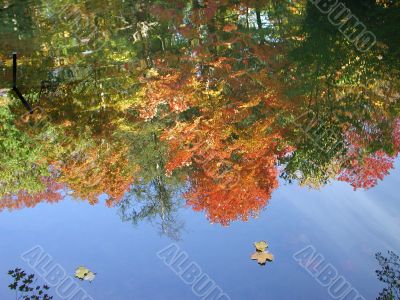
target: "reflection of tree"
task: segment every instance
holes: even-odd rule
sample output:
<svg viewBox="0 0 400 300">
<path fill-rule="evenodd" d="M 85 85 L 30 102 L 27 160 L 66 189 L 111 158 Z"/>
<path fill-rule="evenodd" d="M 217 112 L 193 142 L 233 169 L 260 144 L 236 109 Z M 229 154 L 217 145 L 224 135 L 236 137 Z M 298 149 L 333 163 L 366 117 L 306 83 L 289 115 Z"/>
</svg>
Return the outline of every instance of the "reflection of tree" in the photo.
<svg viewBox="0 0 400 300">
<path fill-rule="evenodd" d="M 74 191 L 74 195 L 82 199 L 86 199 L 92 204 L 97 204 L 99 195 L 106 193 L 110 198 L 107 204 L 111 205 L 116 202 L 120 201 L 129 188 L 133 181 L 133 165 L 129 163 L 127 156 L 127 147 L 115 142 L 113 145 L 95 144 L 93 146 L 82 149 L 78 152 L 74 152 L 72 157 L 59 167 L 61 173 L 59 180 L 68 185 L 68 187 Z"/>
<path fill-rule="evenodd" d="M 29 207 L 31 208 L 42 202 L 49 203 L 56 203 L 62 200 L 63 198 L 60 192 L 64 185 L 56 182 L 53 178 L 47 177 L 41 178 L 41 182 L 45 188 L 42 192 L 32 193 L 26 192 L 28 191 L 20 190 L 16 195 L 6 196 L 0 199 L 0 212 L 5 209 L 12 211 L 13 210 Z"/>
<path fill-rule="evenodd" d="M 303 118 L 299 118 L 293 121 L 293 131 L 287 135 L 288 141 L 294 149 L 279 161 L 284 166 L 281 177 L 290 182 L 297 180 L 301 185 L 305 185 L 314 188 L 319 188 L 326 184 L 331 180 L 337 177 L 341 167 L 340 159 L 345 153 L 345 145 L 342 140 L 342 132 L 338 122 L 334 122 L 321 116 L 316 117 L 312 112 L 312 117 Z"/>
<path fill-rule="evenodd" d="M 393 300 L 400 299 L 400 257 L 392 251 L 388 251 L 388 256 L 386 257 L 380 253 L 376 253 L 376 258 L 382 270 L 377 270 L 376 273 L 380 281 L 387 285 L 379 295 L 376 300 Z"/>
<path fill-rule="evenodd" d="M 320 186 L 335 178 L 349 182 L 356 188 L 369 188 L 373 186 L 388 173 L 393 158 L 397 156 L 398 148 L 394 147 L 393 134 L 398 116 L 399 94 L 399 86 L 398 49 L 394 50 L 393 46 L 398 44 L 398 32 L 391 36 L 393 27 L 384 20 L 399 10 L 398 5 L 388 2 L 384 4 L 373 1 L 343 1 L 368 26 L 373 29 L 379 41 L 371 50 L 364 53 L 358 51 L 354 45 L 348 42 L 338 29 L 330 23 L 326 15 L 322 14 L 312 3 L 308 2 L 304 8 L 304 14 L 299 27 L 294 27 L 296 39 L 288 41 L 288 67 L 285 71 L 286 90 L 295 106 L 293 112 L 296 117 L 310 112 L 318 124 L 313 128 L 320 130 L 321 125 L 326 128 L 318 135 L 311 134 L 305 139 L 300 139 L 296 131 L 302 135 L 307 128 L 308 123 L 303 124 L 299 132 L 297 128 L 299 119 L 295 121 L 294 130 L 289 128 L 285 136 L 293 148 L 293 152 L 282 161 L 285 167 L 283 177 L 287 179 L 299 179 L 300 183 L 312 186 Z M 349 134 L 360 137 L 357 144 L 362 146 L 355 151 L 354 144 L 348 140 Z M 330 152 L 332 143 L 341 146 Z"/>
<path fill-rule="evenodd" d="M 232 222 L 239 220 L 246 221 L 251 217 L 257 217 L 262 209 L 266 206 L 267 202 L 271 197 L 272 191 L 278 186 L 277 177 L 277 171 L 275 167 L 273 159 L 265 158 L 261 158 L 254 161 L 238 164 L 234 170 L 228 171 L 223 175 L 218 178 L 208 176 L 203 172 L 193 174 L 191 180 L 191 188 L 185 195 L 188 204 L 196 211 L 204 211 L 211 222 L 227 226 Z M 231 176 L 237 177 L 233 181 Z"/>
<path fill-rule="evenodd" d="M 42 164 L 44 157 L 42 152 L 36 146 L 34 141 L 24 132 L 20 130 L 15 126 L 16 118 L 12 113 L 9 108 L 0 102 L 0 198 L 16 194 L 21 191 L 31 194 L 40 192 L 45 188 L 40 178 L 49 174 L 46 166 Z"/>
<path fill-rule="evenodd" d="M 123 199 L 117 205 L 122 221 L 126 222 L 130 222 L 135 225 L 144 220 L 157 223 L 160 227 L 161 234 L 163 234 L 173 239 L 179 239 L 181 230 L 182 230 L 184 224 L 177 220 L 176 212 L 181 206 L 176 188 L 167 185 L 162 177 L 158 177 L 148 184 L 134 184 L 131 189 Z"/>
<path fill-rule="evenodd" d="M 218 6 L 213 0 L 206 3 L 182 1 L 187 11 L 172 8 L 166 3 L 157 5 L 155 17 L 162 24 L 171 24 L 157 28 L 171 28 L 164 35 L 180 34 L 179 44 L 165 46 L 163 55 L 155 54 L 149 58 L 155 70 L 154 75 L 144 80 L 144 96 L 138 106 L 145 120 L 166 119 L 170 122 L 161 137 L 169 144 L 169 159 L 166 164 L 167 173 L 172 173 L 178 169 L 190 171 L 191 189 L 185 195 L 188 203 L 198 210 L 205 210 L 210 220 L 224 224 L 239 218 L 243 219 L 256 214 L 265 204 L 276 184 L 271 175 L 277 173 L 276 160 L 283 166 L 282 177 L 290 181 L 294 179 L 312 187 L 320 187 L 334 179 L 346 180 L 356 188 L 370 188 L 387 174 L 398 151 L 394 147 L 393 133 L 398 112 L 398 69 L 390 65 L 397 57 L 386 50 L 394 40 L 388 39 L 368 53 L 360 53 L 312 4 L 306 1 L 296 1 L 296 5 L 286 2 L 263 1 L 259 3 L 243 1 L 239 7 L 230 2 Z M 392 28 L 383 22 L 382 15 L 393 13 L 394 6 L 383 6 L 371 2 L 367 6 L 377 14 L 372 17 L 363 11 L 360 15 L 373 25 L 382 24 L 379 34 L 383 35 Z M 350 132 L 356 132 L 358 136 L 367 137 L 356 151 L 353 143 L 347 139 Z M 265 168 L 273 170 L 260 185 L 258 178 Z M 312 115 L 312 119 L 303 123 L 297 116 Z M 263 24 L 262 16 L 268 17 L 269 24 Z M 245 194 L 246 188 L 258 192 Z"/>
<path fill-rule="evenodd" d="M 7 154 L 0 157 L 1 189 L 7 181 L 8 194 L 16 194 L 21 190 L 34 193 L 44 192 L 45 186 L 40 182 L 50 164 L 57 172 L 57 180 L 91 203 L 96 203 L 99 195 L 108 193 L 108 206 L 120 205 L 125 218 L 135 223 L 144 218 L 160 218 L 164 233 L 173 221 L 176 194 L 185 184 L 190 187 L 183 194 L 188 204 L 196 210 L 205 211 L 211 221 L 226 225 L 235 220 L 256 216 L 267 203 L 277 185 L 277 176 L 317 189 L 335 178 L 347 182 L 355 188 L 371 188 L 388 174 L 400 149 L 399 101 L 400 71 L 398 56 L 399 31 L 387 19 L 399 20 L 399 6 L 392 1 L 344 1 L 368 27 L 375 29 L 379 42 L 367 53 L 358 52 L 314 5 L 307 0 L 289 1 L 140 1 L 132 2 L 113 0 L 99 6 L 95 1 L 76 2 L 55 0 L 26 12 L 27 32 L 23 34 L 21 11 L 16 17 L 17 32 L 29 49 L 21 60 L 21 75 L 31 95 L 49 117 L 45 128 L 30 128 L 31 121 L 16 126 L 13 122 L 22 109 L 18 103 L 1 105 L 1 131 L 7 128 L 0 141 Z M 12 12 L 16 11 L 17 2 L 9 12 L 1 11 L 7 25 L 0 30 L 6 32 L 5 39 L 12 35 Z M 49 71 L 40 100 L 31 86 L 39 83 Z M 35 167 L 32 174 L 20 173 L 27 165 Z M 10 177 L 12 169 L 21 175 L 17 181 Z M 21 157 L 9 160 L 14 150 Z M 39 68 L 37 57 L 46 57 Z M 133 182 L 129 196 L 123 196 Z M 1 59 L 8 53 L 0 53 Z"/>
<path fill-rule="evenodd" d="M 384 178 L 394 166 L 394 157 L 386 153 L 382 150 L 375 151 L 371 153 L 366 151 L 367 147 L 368 139 L 362 138 L 357 134 L 353 132 L 349 132 L 347 135 L 348 144 L 349 144 L 345 163 L 342 167 L 338 180 L 350 183 L 355 189 L 360 188 L 367 189 L 376 186 L 379 180 L 383 180 Z"/>
<path fill-rule="evenodd" d="M 137 179 L 132 185 L 130 190 L 121 201 L 114 201 L 117 206 L 122 220 L 130 222 L 135 225 L 144 220 L 159 223 L 161 233 L 178 240 L 183 224 L 177 220 L 176 213 L 181 206 L 180 197 L 183 188 L 182 180 L 176 176 L 166 176 L 165 168 L 166 152 L 166 145 L 158 140 L 157 133 L 161 124 L 157 123 L 150 123 L 140 126 L 140 131 L 134 133 L 128 134 L 129 138 L 132 142 L 130 150 L 131 159 L 135 162 L 139 169 L 135 175 Z"/>
<path fill-rule="evenodd" d="M 8 287 L 12 290 L 14 290 L 16 295 L 16 300 L 27 300 L 31 299 L 40 300 L 50 300 L 54 298 L 47 293 L 50 288 L 46 285 L 37 285 L 37 278 L 35 278 L 35 274 L 31 274 L 29 275 L 24 271 L 20 268 L 16 268 L 16 269 L 8 271 L 8 275 L 12 277 L 13 281 Z"/>
<path fill-rule="evenodd" d="M 153 64 L 158 71 L 157 75 L 146 80 L 143 101 L 140 107 L 142 116 L 148 119 L 162 118 L 168 122 L 161 138 L 169 147 L 168 159 L 166 169 L 169 175 L 181 171 L 190 173 L 190 190 L 184 194 L 188 204 L 196 210 L 205 211 L 211 221 L 227 225 L 231 222 L 239 219 L 246 220 L 251 216 L 256 216 L 266 204 L 277 184 L 276 158 L 284 152 L 279 150 L 279 132 L 274 131 L 274 118 L 265 118 L 268 110 L 281 104 L 280 99 L 281 86 L 273 76 L 265 76 L 265 74 L 274 74 L 273 65 L 277 65 L 276 56 L 278 52 L 273 46 L 265 43 L 261 25 L 244 18 L 244 7 L 260 18 L 262 8 L 268 9 L 267 1 L 257 4 L 244 2 L 242 9 L 232 3 L 217 5 L 215 1 L 205 3 L 184 1 L 188 12 L 174 9 L 165 4 L 156 7 L 157 17 L 161 24 L 172 24 L 182 36 L 178 45 L 166 45 L 163 55 L 169 60 L 154 59 Z M 172 16 L 165 21 L 163 15 Z"/>
</svg>

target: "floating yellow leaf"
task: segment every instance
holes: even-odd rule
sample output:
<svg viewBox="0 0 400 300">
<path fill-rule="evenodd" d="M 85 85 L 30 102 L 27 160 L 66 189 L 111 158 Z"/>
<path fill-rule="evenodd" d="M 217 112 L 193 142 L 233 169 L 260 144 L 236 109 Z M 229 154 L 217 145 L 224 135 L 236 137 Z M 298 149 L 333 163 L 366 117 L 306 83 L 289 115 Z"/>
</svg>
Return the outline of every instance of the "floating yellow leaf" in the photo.
<svg viewBox="0 0 400 300">
<path fill-rule="evenodd" d="M 260 242 L 255 242 L 254 245 L 257 251 L 263 252 L 268 248 L 268 244 L 264 241 L 258 241 Z"/>
<path fill-rule="evenodd" d="M 263 241 L 258 241 L 260 242 L 255 242 L 254 245 L 256 249 L 256 252 L 251 255 L 251 259 L 253 260 L 257 260 L 260 265 L 265 265 L 267 261 L 273 261 L 274 258 L 273 255 L 265 251 L 267 250 L 268 246 L 267 242 Z"/>
<path fill-rule="evenodd" d="M 88 268 L 81 266 L 75 271 L 75 277 L 81 280 L 86 280 L 91 282 L 92 281 L 95 279 L 96 274 L 91 271 Z"/>
<path fill-rule="evenodd" d="M 252 260 L 257 260 L 260 265 L 265 265 L 267 261 L 273 261 L 274 258 L 272 254 L 266 252 L 262 252 L 258 251 L 254 253 L 253 253 L 251 257 Z"/>
</svg>

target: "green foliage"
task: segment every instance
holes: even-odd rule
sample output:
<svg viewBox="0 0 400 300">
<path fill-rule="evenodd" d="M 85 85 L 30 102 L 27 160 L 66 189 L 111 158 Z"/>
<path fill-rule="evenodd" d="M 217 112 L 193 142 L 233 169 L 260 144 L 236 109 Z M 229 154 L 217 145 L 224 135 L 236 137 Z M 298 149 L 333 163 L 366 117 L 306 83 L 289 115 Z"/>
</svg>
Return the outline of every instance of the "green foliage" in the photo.
<svg viewBox="0 0 400 300">
<path fill-rule="evenodd" d="M 167 146 L 158 136 L 162 123 L 153 123 L 143 124 L 139 130 L 129 134 L 125 138 L 129 138 L 131 144 L 130 149 L 130 153 L 131 159 L 139 168 L 135 175 L 139 179 L 134 182 L 126 196 L 117 205 L 119 209 L 119 215 L 124 222 L 129 222 L 135 225 L 144 220 L 158 223 L 161 234 L 166 235 L 178 241 L 183 224 L 177 220 L 176 213 L 181 204 L 179 198 L 179 194 L 183 191 L 182 183 L 179 172 L 171 176 L 166 176 L 165 165 L 167 157 Z"/>
<path fill-rule="evenodd" d="M 296 180 L 302 185 L 318 188 L 326 184 L 331 180 L 336 178 L 340 170 L 340 159 L 346 152 L 346 147 L 344 137 L 341 129 L 338 125 L 329 120 L 324 121 L 323 117 L 310 113 L 311 117 L 297 119 L 288 124 L 293 128 L 294 135 L 292 139 L 294 150 L 288 155 L 281 159 L 281 163 L 284 167 L 281 177 L 290 182 Z"/>
<path fill-rule="evenodd" d="M 16 194 L 22 190 L 28 193 L 35 193 L 43 191 L 44 187 L 40 179 L 43 176 L 49 176 L 47 164 L 43 164 L 43 153 L 40 152 L 40 147 L 34 143 L 27 135 L 16 127 L 14 123 L 15 118 L 7 106 L 0 106 L 0 198 L 4 196 Z"/>
</svg>

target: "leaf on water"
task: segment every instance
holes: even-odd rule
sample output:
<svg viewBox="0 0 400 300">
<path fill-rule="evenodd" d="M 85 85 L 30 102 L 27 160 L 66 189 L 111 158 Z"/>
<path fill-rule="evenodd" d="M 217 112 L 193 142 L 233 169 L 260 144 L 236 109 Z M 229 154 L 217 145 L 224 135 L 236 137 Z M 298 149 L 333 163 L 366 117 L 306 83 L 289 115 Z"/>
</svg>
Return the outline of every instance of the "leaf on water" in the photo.
<svg viewBox="0 0 400 300">
<path fill-rule="evenodd" d="M 267 252 L 262 252 L 256 251 L 258 252 L 253 253 L 251 257 L 252 260 L 257 260 L 260 265 L 265 265 L 267 261 L 273 261 L 274 258 L 273 255 Z"/>
<path fill-rule="evenodd" d="M 85 280 L 91 282 L 95 279 L 96 273 L 95 273 L 91 271 L 88 268 L 81 266 L 75 271 L 75 277 L 81 280 Z"/>
<path fill-rule="evenodd" d="M 90 271 L 85 275 L 84 280 L 86 280 L 90 282 L 91 282 L 95 279 L 96 275 L 96 274 Z"/>
<path fill-rule="evenodd" d="M 260 242 L 255 242 L 254 245 L 256 249 L 256 252 L 251 255 L 251 259 L 253 260 L 257 260 L 260 265 L 265 265 L 267 261 L 273 261 L 274 258 L 272 254 L 267 252 L 266 249 L 268 248 L 268 244 L 264 241 L 258 241 Z"/>
<path fill-rule="evenodd" d="M 80 278 L 78 279 L 83 279 L 84 277 L 89 271 L 87 268 L 80 266 L 82 267 L 77 268 L 77 270 L 75 272 L 75 277 Z"/>
<path fill-rule="evenodd" d="M 263 252 L 268 248 L 268 244 L 264 241 L 258 241 L 260 242 L 255 242 L 254 245 L 257 251 Z"/>
</svg>

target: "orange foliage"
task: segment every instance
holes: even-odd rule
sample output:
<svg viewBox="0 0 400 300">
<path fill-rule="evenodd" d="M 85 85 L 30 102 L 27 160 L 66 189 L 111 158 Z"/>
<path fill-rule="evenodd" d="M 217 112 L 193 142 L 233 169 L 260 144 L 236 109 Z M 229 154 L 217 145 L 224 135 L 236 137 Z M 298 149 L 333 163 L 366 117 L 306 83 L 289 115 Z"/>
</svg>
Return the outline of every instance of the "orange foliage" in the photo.
<svg viewBox="0 0 400 300">
<path fill-rule="evenodd" d="M 255 160 L 248 160 L 237 166 L 231 172 L 227 172 L 225 176 L 220 176 L 217 180 L 208 176 L 203 172 L 196 173 L 192 178 L 190 191 L 185 194 L 188 205 L 192 206 L 195 211 L 205 211 L 207 216 L 212 223 L 219 223 L 225 226 L 229 225 L 231 221 L 240 220 L 246 221 L 251 217 L 256 217 L 260 211 L 267 203 L 271 196 L 272 191 L 277 188 L 278 184 L 277 177 L 278 173 L 275 164 L 275 160 L 270 157 L 265 157 Z M 232 175 L 236 181 L 232 181 Z"/>
<path fill-rule="evenodd" d="M 278 185 L 277 177 L 278 173 L 275 166 L 277 155 L 284 155 L 277 148 L 280 136 L 278 131 L 274 129 L 274 118 L 264 119 L 256 122 L 247 128 L 237 129 L 237 124 L 249 116 L 253 106 L 260 105 L 260 109 L 277 105 L 273 94 L 265 93 L 249 103 L 232 100 L 228 108 L 218 103 L 218 97 L 209 100 L 213 105 L 214 110 L 207 106 L 207 99 L 203 100 L 204 107 L 202 116 L 189 123 L 177 123 L 175 127 L 165 131 L 162 138 L 169 143 L 171 155 L 166 167 L 167 173 L 171 173 L 178 168 L 191 165 L 195 171 L 191 178 L 191 190 L 185 194 L 188 204 L 196 210 L 205 210 L 208 217 L 212 222 L 227 225 L 231 222 L 239 219 L 244 220 L 256 216 L 261 209 L 265 206 L 273 191 Z"/>
<path fill-rule="evenodd" d="M 195 106 L 201 116 L 196 115 L 191 121 L 177 121 L 170 129 L 165 129 L 161 138 L 169 143 L 170 155 L 166 167 L 167 174 L 171 174 L 175 169 L 190 165 L 195 171 L 191 178 L 191 190 L 185 195 L 188 204 L 199 210 L 205 210 L 211 221 L 226 225 L 237 219 L 247 220 L 250 216 L 255 216 L 264 207 L 278 183 L 277 179 L 278 173 L 275 167 L 277 156 L 284 154 L 278 150 L 278 141 L 281 137 L 280 130 L 274 126 L 274 117 L 267 118 L 258 116 L 269 112 L 274 108 L 282 108 L 283 90 L 281 84 L 272 76 L 265 76 L 272 72 L 276 64 L 275 57 L 277 50 L 267 45 L 260 45 L 248 35 L 237 32 L 233 35 L 229 32 L 237 25 L 224 24 L 219 30 L 228 35 L 223 41 L 211 37 L 185 54 L 180 54 L 178 68 L 167 67 L 164 62 L 157 61 L 157 69 L 163 75 L 148 80 L 141 115 L 147 119 L 154 117 L 160 104 L 166 104 L 168 109 L 164 114 L 172 113 L 173 116 Z M 209 1 L 206 7 L 200 9 L 191 15 L 193 23 L 209 22 L 215 14 L 213 1 Z M 213 56 L 210 49 L 221 47 L 230 52 L 227 56 L 221 55 Z M 258 60 L 263 62 L 256 71 L 250 65 L 250 60 Z M 251 49 L 244 54 L 243 48 Z M 242 61 L 235 59 L 235 53 Z"/>
<path fill-rule="evenodd" d="M 192 87 L 195 82 L 195 79 L 190 70 L 186 70 L 182 65 L 180 70 L 172 70 L 163 66 L 161 61 L 157 64 L 159 69 L 164 74 L 156 78 L 147 79 L 142 83 L 146 83 L 144 103 L 140 110 L 142 119 L 152 119 L 157 113 L 158 106 L 163 104 L 168 106 L 171 111 L 179 113 L 187 109 L 192 102 L 191 100 L 195 97 L 193 88 Z"/>
<path fill-rule="evenodd" d="M 61 175 L 60 180 L 65 183 L 74 191 L 74 195 L 82 199 L 88 199 L 90 204 L 96 204 L 100 195 L 105 193 L 111 198 L 106 202 L 110 206 L 121 200 L 127 190 L 133 181 L 133 175 L 134 169 L 129 166 L 127 155 L 127 148 L 123 147 L 112 149 L 105 149 L 102 146 L 85 151 L 85 157 L 65 164 L 60 167 Z"/>
</svg>

